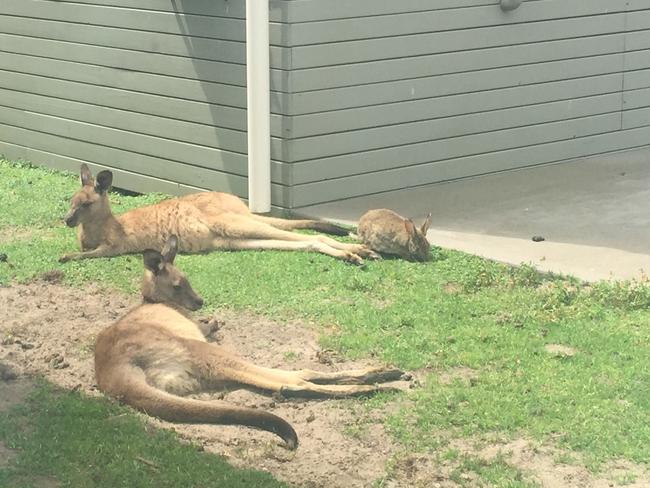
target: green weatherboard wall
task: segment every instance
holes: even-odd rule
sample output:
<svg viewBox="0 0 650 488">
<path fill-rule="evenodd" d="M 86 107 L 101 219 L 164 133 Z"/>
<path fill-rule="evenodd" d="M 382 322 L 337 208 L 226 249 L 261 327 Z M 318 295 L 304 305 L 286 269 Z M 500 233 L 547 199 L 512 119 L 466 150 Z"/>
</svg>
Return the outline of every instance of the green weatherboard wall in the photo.
<svg viewBox="0 0 650 488">
<path fill-rule="evenodd" d="M 525 0 L 517 10 L 503 13 L 496 0 L 271 0 L 271 65 L 272 197 L 275 207 L 290 208 L 468 176 L 638 147 L 650 142 L 650 5 L 646 0 Z M 82 161 L 114 170 L 116 185 L 133 190 L 184 193 L 201 187 L 247 196 L 245 0 L 1 0 L 0 5 L 0 154 L 74 171 Z"/>
</svg>

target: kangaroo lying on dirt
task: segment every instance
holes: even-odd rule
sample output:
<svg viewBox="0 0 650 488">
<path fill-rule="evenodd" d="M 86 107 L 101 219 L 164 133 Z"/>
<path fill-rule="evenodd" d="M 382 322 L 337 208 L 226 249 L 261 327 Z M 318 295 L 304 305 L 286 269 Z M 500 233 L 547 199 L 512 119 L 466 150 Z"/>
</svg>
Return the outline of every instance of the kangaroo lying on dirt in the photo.
<svg viewBox="0 0 650 488">
<path fill-rule="evenodd" d="M 170 421 L 223 424 L 238 424 L 267 430 L 281 437 L 289 448 L 294 449 L 298 443 L 297 435 L 291 425 L 278 416 L 256 409 L 233 406 L 223 401 L 206 401 L 184 398 L 180 396 L 199 391 L 246 387 L 271 392 L 278 392 L 285 396 L 322 397 L 340 397 L 367 394 L 381 390 L 391 390 L 404 384 L 375 385 L 374 383 L 401 379 L 403 373 L 397 369 L 371 368 L 328 373 L 309 370 L 288 371 L 257 366 L 234 355 L 223 348 L 207 342 L 198 325 L 187 317 L 185 310 L 198 310 L 204 302 L 193 290 L 185 276 L 172 264 L 178 247 L 176 236 L 171 236 L 162 253 L 151 250 L 144 251 L 145 272 L 142 288 L 144 302 L 98 335 L 95 347 L 95 372 L 99 389 L 148 414 Z"/>
<path fill-rule="evenodd" d="M 149 249 L 161 249 L 169 235 L 177 235 L 180 240 L 180 252 L 197 252 L 213 250 L 237 250 L 252 249 L 301 250 L 319 252 L 356 264 L 362 264 L 364 257 L 378 259 L 378 255 L 362 244 L 342 243 L 324 235 L 307 235 L 291 232 L 290 229 L 310 229 L 337 235 L 348 235 L 347 230 L 327 222 L 314 220 L 289 220 L 252 214 L 244 203 L 237 197 L 228 193 L 210 192 L 198 193 L 163 201 L 159 203 L 129 211 L 116 217 L 112 214 L 107 193 L 112 183 L 112 172 L 100 171 L 95 182 L 88 167 L 83 163 L 80 172 L 82 188 L 73 196 L 70 209 L 64 220 L 69 227 L 79 226 L 78 239 L 82 252 L 63 255 L 59 262 L 88 258 L 103 257 L 139 252 Z"/>
</svg>

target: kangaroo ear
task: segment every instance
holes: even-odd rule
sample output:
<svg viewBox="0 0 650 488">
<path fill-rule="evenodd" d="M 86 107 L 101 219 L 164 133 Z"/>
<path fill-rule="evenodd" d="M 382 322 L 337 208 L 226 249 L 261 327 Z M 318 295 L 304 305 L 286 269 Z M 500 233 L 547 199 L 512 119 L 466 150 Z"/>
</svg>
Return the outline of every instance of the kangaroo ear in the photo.
<svg viewBox="0 0 650 488">
<path fill-rule="evenodd" d="M 167 241 L 161 253 L 163 261 L 172 265 L 178 250 L 178 239 L 176 235 L 171 235 Z"/>
<path fill-rule="evenodd" d="M 143 259 L 145 268 L 156 274 L 162 269 L 163 265 L 163 256 L 157 251 L 148 249 L 143 252 Z"/>
<path fill-rule="evenodd" d="M 411 219 L 406 219 L 404 222 L 405 228 L 410 238 L 416 234 L 416 228 L 414 224 Z"/>
<path fill-rule="evenodd" d="M 113 177 L 112 172 L 105 170 L 97 174 L 95 189 L 98 193 L 103 193 L 107 191 L 111 188 L 112 182 Z"/>
<path fill-rule="evenodd" d="M 92 186 L 93 184 L 93 179 L 92 174 L 87 166 L 84 162 L 81 166 L 80 173 L 81 186 Z"/>
<path fill-rule="evenodd" d="M 431 213 L 429 213 L 423 224 L 421 228 L 421 232 L 424 234 L 426 234 L 430 226 L 431 222 Z"/>
</svg>

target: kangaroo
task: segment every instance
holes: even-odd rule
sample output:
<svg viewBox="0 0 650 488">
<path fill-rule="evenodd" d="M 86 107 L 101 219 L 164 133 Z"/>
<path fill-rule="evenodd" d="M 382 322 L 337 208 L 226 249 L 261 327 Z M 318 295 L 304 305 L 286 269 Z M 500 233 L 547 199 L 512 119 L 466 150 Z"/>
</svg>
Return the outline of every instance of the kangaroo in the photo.
<svg viewBox="0 0 650 488">
<path fill-rule="evenodd" d="M 89 258 L 104 257 L 140 252 L 146 249 L 161 249 L 168 237 L 173 234 L 180 238 L 181 252 L 197 252 L 215 250 L 236 250 L 255 249 L 298 250 L 318 252 L 358 265 L 363 264 L 363 258 L 378 259 L 381 257 L 363 244 L 342 243 L 324 235 L 308 235 L 290 232 L 294 229 L 309 229 L 337 235 L 347 235 L 348 231 L 331 223 L 315 220 L 289 220 L 253 214 L 239 198 L 231 194 L 216 192 L 206 192 L 187 195 L 129 211 L 116 217 L 111 211 L 108 194 L 112 184 L 112 173 L 106 170 L 97 173 L 96 183 L 87 165 L 82 164 L 80 174 L 82 188 L 72 197 L 71 206 L 63 221 L 70 227 L 78 226 L 78 240 L 82 252 L 63 255 L 59 262 Z"/>
<path fill-rule="evenodd" d="M 309 370 L 289 371 L 258 366 L 242 359 L 219 346 L 207 342 L 198 325 L 189 318 L 189 311 L 198 310 L 204 302 L 192 288 L 186 277 L 173 263 L 178 247 L 178 238 L 171 236 L 162 251 L 144 250 L 145 271 L 142 287 L 143 303 L 98 335 L 95 347 L 95 372 L 98 385 L 102 391 L 148 414 L 170 421 L 197 423 L 235 424 L 258 428 L 274 433 L 284 440 L 288 448 L 295 449 L 298 444 L 297 434 L 290 424 L 278 416 L 256 409 L 233 406 L 223 401 L 206 401 L 183 398 L 188 393 L 227 388 L 248 388 L 279 393 L 286 397 L 296 396 L 311 397 L 341 397 L 368 394 L 382 390 L 393 390 L 402 385 L 398 383 L 379 385 L 374 383 L 398 380 L 404 375 L 400 370 L 385 368 L 369 368 L 328 373 Z"/>
</svg>

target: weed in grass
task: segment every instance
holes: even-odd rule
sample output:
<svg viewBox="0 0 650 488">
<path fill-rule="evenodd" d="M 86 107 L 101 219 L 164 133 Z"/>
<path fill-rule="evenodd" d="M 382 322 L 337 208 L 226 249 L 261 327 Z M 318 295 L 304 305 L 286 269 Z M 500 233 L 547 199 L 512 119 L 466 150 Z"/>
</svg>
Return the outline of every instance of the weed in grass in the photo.
<svg viewBox="0 0 650 488">
<path fill-rule="evenodd" d="M 448 449 L 441 454 L 441 459 L 448 461 L 453 461 L 458 460 L 461 454 L 457 449 Z"/>
<path fill-rule="evenodd" d="M 578 463 L 578 458 L 577 460 L 576 456 L 566 452 L 561 452 L 563 453 L 557 454 L 554 458 L 554 463 L 557 464 L 573 465 Z"/>
<path fill-rule="evenodd" d="M 530 488 L 539 487 L 540 485 L 532 481 L 526 480 L 524 474 L 520 471 L 506 463 L 502 456 L 498 456 L 492 460 L 488 461 L 474 456 L 466 455 L 462 455 L 459 464 L 452 472 L 450 478 L 461 486 L 475 486 L 477 478 L 488 483 L 487 486 L 495 486 L 507 488 Z"/>
<path fill-rule="evenodd" d="M 613 307 L 625 310 L 646 310 L 650 309 L 650 282 L 647 277 L 640 280 L 634 280 L 626 282 L 600 282 L 593 285 L 591 289 L 591 295 L 594 300 L 606 307 Z"/>
<path fill-rule="evenodd" d="M 519 470 L 511 466 L 500 456 L 489 461 L 471 456 L 463 456 L 461 464 L 452 474 L 451 479 L 455 481 L 462 486 L 468 486 L 467 481 L 472 480 L 475 475 L 481 480 L 487 483 L 485 486 L 497 486 L 507 488 L 528 488 L 539 487 L 539 484 L 526 479 L 523 473 Z"/>
<path fill-rule="evenodd" d="M 617 485 L 622 486 L 628 485 L 636 482 L 637 478 L 636 474 L 630 473 L 623 473 L 625 474 L 616 475 L 613 479 L 612 481 Z"/>
<path fill-rule="evenodd" d="M 478 258 L 468 256 L 458 269 L 459 280 L 458 281 L 466 293 L 475 293 L 483 289 L 497 285 L 502 277 L 505 266 Z"/>
<path fill-rule="evenodd" d="M 510 285 L 514 287 L 518 286 L 535 288 L 542 284 L 544 280 L 544 276 L 532 266 L 523 262 L 520 266 L 511 268 L 510 271 Z"/>
<path fill-rule="evenodd" d="M 579 288 L 570 283 L 558 281 L 553 282 L 548 282 L 541 292 L 543 301 L 542 306 L 543 310 L 551 311 L 560 309 L 572 305 L 579 295 Z"/>
<path fill-rule="evenodd" d="M 367 424 L 360 422 L 352 422 L 347 424 L 343 428 L 343 433 L 348 436 L 357 439 L 362 439 L 367 431 Z"/>
<path fill-rule="evenodd" d="M 283 359 L 288 362 L 296 361 L 302 357 L 302 353 L 294 351 L 288 351 L 283 354 Z"/>
</svg>

